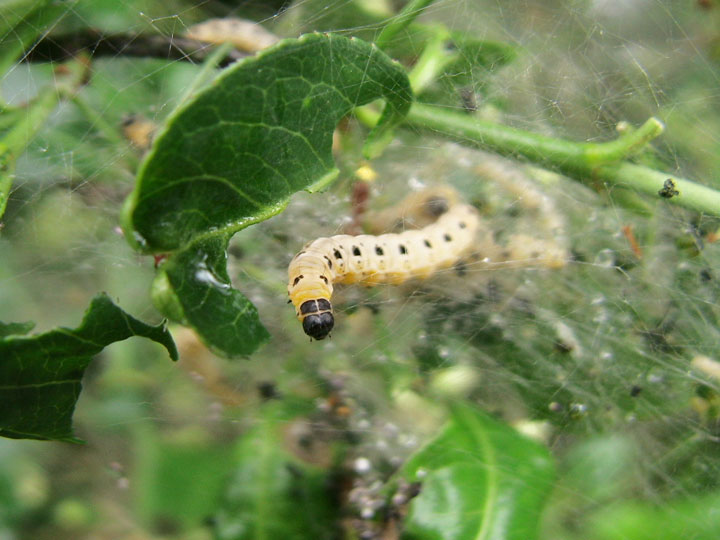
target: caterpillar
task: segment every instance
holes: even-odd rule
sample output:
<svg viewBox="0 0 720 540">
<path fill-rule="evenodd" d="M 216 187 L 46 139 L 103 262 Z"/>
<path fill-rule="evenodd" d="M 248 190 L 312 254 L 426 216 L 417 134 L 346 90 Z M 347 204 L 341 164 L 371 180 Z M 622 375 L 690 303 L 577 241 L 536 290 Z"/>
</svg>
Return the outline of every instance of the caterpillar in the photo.
<svg viewBox="0 0 720 540">
<path fill-rule="evenodd" d="M 421 228 L 379 235 L 340 235 L 319 238 L 307 244 L 293 257 L 288 270 L 288 294 L 305 333 L 314 339 L 321 340 L 327 337 L 333 328 L 334 320 L 331 298 L 334 284 L 347 284 L 360 283 L 369 286 L 381 283 L 400 284 L 411 278 L 425 279 L 439 269 L 450 267 L 457 262 L 472 248 L 480 222 L 478 211 L 473 206 L 459 202 L 457 195 L 451 188 L 441 187 L 411 194 L 399 206 L 408 210 L 401 221 L 421 224 L 431 219 L 435 221 Z M 401 228 L 408 223 L 398 223 Z"/>
<path fill-rule="evenodd" d="M 208 43 L 219 44 L 230 42 L 241 51 L 256 52 L 275 44 L 280 39 L 257 23 L 245 19 L 229 17 L 225 18 L 210 19 L 198 24 L 189 27 L 185 33 L 186 37 Z"/>
</svg>

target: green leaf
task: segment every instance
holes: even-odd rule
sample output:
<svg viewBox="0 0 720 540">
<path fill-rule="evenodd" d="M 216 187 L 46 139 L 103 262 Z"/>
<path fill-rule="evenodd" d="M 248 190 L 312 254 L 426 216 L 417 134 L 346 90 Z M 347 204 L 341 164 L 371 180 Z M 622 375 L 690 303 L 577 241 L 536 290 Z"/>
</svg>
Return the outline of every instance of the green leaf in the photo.
<svg viewBox="0 0 720 540">
<path fill-rule="evenodd" d="M 25 149 L 35 134 L 42 129 L 51 113 L 57 106 L 59 98 L 57 88 L 49 88 L 39 95 L 28 107 L 24 115 L 19 118 L 16 124 L 3 133 L 0 139 L 0 219 L 3 215 L 9 198 L 14 176 L 16 159 Z"/>
<path fill-rule="evenodd" d="M 239 443 L 236 452 L 237 468 L 229 484 L 226 496 L 215 518 L 216 537 L 220 540 L 278 539 L 317 540 L 339 538 L 335 529 L 337 504 L 334 504 L 329 492 L 330 480 L 326 471 L 306 464 L 284 450 L 285 440 L 282 429 L 288 426 L 287 419 L 273 419 L 266 412 L 261 424 L 245 434 Z"/>
<path fill-rule="evenodd" d="M 72 431 L 72 414 L 82 386 L 81 381 L 84 371 L 93 357 L 109 344 L 135 336 L 146 337 L 163 345 L 173 360 L 177 360 L 177 351 L 171 336 L 164 325 L 150 326 L 132 317 L 114 304 L 106 294 L 99 294 L 92 301 L 79 327 L 75 329 L 61 327 L 43 334 L 28 336 L 11 335 L 0 339 L 0 390 L 3 405 L 0 409 L 0 435 L 11 438 L 24 438 L 75 441 Z"/>
<path fill-rule="evenodd" d="M 141 168 L 135 189 L 126 203 L 124 225 L 132 240 L 146 252 L 171 252 L 182 248 L 201 237 L 215 237 L 232 233 L 280 212 L 294 191 L 320 189 L 337 175 L 331 151 L 333 132 L 337 123 L 355 107 L 383 97 L 387 102 L 383 119 L 369 138 L 371 148 L 394 125 L 400 121 L 409 108 L 412 97 L 404 70 L 378 49 L 365 42 L 332 35 L 310 34 L 297 39 L 286 40 L 256 56 L 230 67 L 211 85 L 173 115 Z"/>
<path fill-rule="evenodd" d="M 36 323 L 29 321 L 28 322 L 18 323 L 6 323 L 0 322 L 0 338 L 13 335 L 24 335 L 31 331 L 34 327 Z"/>
<path fill-rule="evenodd" d="M 283 42 L 224 71 L 217 80 L 172 115 L 141 168 L 135 189 L 125 204 L 123 222 L 129 241 L 145 252 L 170 253 L 155 284 L 154 297 L 156 304 L 167 316 L 192 326 L 208 346 L 227 356 L 248 355 L 269 337 L 251 303 L 240 293 L 231 288 L 225 265 L 227 243 L 234 233 L 248 225 L 267 219 L 281 211 L 294 191 L 321 189 L 338 174 L 331 151 L 333 133 L 337 123 L 357 106 L 385 97 L 386 107 L 378 126 L 370 133 L 365 149 L 374 154 L 388 142 L 392 127 L 400 121 L 409 108 L 412 97 L 405 71 L 378 49 L 366 43 L 337 36 L 314 34 Z"/>
<path fill-rule="evenodd" d="M 476 409 L 460 404 L 453 406 L 449 423 L 435 439 L 410 458 L 402 470 L 402 475 L 409 481 L 422 481 L 421 493 L 412 500 L 405 524 L 405 538 L 429 540 L 529 540 L 536 538 L 540 514 L 554 479 L 554 466 L 547 449 Z"/>
<path fill-rule="evenodd" d="M 163 264 L 153 284 L 153 301 L 160 311 L 167 317 L 194 328 L 208 346 L 219 354 L 232 357 L 249 355 L 270 336 L 260 321 L 255 306 L 241 293 L 231 287 L 226 268 L 226 249 L 228 238 L 221 237 L 199 243 L 178 253 Z"/>
<path fill-rule="evenodd" d="M 638 503 L 619 502 L 611 508 L 602 510 L 592 518 L 591 532 L 584 537 L 594 540 L 674 540 L 685 538 L 696 540 L 716 540 L 720 529 L 720 494 L 716 493 L 703 497 L 695 497 L 677 501 L 665 502 L 661 507 Z"/>
</svg>

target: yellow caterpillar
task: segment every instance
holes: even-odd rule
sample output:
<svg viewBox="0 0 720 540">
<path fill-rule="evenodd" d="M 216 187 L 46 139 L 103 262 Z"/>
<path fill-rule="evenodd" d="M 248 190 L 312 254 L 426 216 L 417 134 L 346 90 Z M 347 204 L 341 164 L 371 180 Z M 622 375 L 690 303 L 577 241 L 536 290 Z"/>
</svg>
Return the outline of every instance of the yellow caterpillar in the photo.
<svg viewBox="0 0 720 540">
<path fill-rule="evenodd" d="M 409 195 L 399 206 L 408 210 L 398 225 L 403 228 L 407 224 L 419 226 L 433 218 L 433 223 L 418 229 L 379 235 L 341 235 L 319 238 L 307 244 L 292 260 L 289 266 L 288 294 L 306 334 L 318 340 L 326 338 L 334 326 L 331 298 L 334 284 L 361 283 L 368 286 L 380 283 L 399 284 L 411 278 L 426 278 L 439 269 L 450 267 L 472 248 L 480 222 L 478 212 L 474 207 L 459 202 L 456 192 L 450 188 L 440 187 Z"/>
</svg>

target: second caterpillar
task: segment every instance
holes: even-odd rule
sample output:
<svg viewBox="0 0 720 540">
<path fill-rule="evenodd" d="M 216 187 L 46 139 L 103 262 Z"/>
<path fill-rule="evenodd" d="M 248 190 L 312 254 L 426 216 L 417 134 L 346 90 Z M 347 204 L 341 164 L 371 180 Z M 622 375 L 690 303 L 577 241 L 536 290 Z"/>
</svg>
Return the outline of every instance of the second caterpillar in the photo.
<svg viewBox="0 0 720 540">
<path fill-rule="evenodd" d="M 434 188 L 410 195 L 400 206 L 417 215 L 435 218 L 434 222 L 423 228 L 379 235 L 341 235 L 319 238 L 307 244 L 291 261 L 288 271 L 289 278 L 288 293 L 306 334 L 317 340 L 325 339 L 334 327 L 334 319 L 331 300 L 334 284 L 360 283 L 368 286 L 381 283 L 400 284 L 411 278 L 427 278 L 438 270 L 452 266 L 471 250 L 480 222 L 479 214 L 473 206 L 459 202 L 457 195 L 451 188 Z"/>
</svg>

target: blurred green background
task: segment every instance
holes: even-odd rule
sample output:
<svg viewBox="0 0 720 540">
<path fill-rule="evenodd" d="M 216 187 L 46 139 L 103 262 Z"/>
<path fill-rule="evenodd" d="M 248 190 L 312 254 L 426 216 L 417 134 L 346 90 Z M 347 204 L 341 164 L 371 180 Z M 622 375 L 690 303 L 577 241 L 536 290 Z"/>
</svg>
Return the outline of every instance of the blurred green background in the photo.
<svg viewBox="0 0 720 540">
<path fill-rule="evenodd" d="M 317 530 L 298 518 L 266 538 L 325 538 L 396 537 L 372 505 L 392 491 L 391 472 L 440 429 L 444 398 L 463 399 L 544 442 L 556 460 L 557 477 L 538 536 L 544 539 L 715 538 L 720 525 L 716 509 L 720 493 L 718 331 L 717 220 L 654 201 L 630 208 L 620 192 L 596 190 L 556 175 L 409 130 L 400 130 L 394 143 L 373 165 L 379 176 L 371 190 L 371 208 L 380 209 L 395 204 L 410 187 L 450 182 L 483 211 L 489 229 L 500 244 L 516 233 L 528 234 L 570 249 L 573 260 L 563 269 L 470 267 L 465 276 L 441 275 L 428 283 L 372 289 L 348 288 L 337 295 L 339 323 L 331 341 L 309 343 L 286 300 L 286 264 L 307 240 L 337 233 L 351 216 L 350 197 L 364 131 L 352 121 L 338 136 L 340 179 L 323 195 L 296 194 L 286 213 L 240 232 L 231 245 L 231 277 L 255 304 L 273 339 L 250 359 L 230 361 L 211 355 L 186 328 L 171 326 L 182 359 L 174 365 L 160 346 L 137 338 L 110 346 L 89 366 L 75 417 L 75 428 L 84 445 L 0 439 L 0 538 L 260 538 L 259 531 L 243 524 L 292 514 L 293 502 L 301 499 Z M 720 189 L 720 6 L 717 2 L 609 1 L 498 2 L 438 0 L 418 19 L 425 24 L 441 24 L 514 49 L 516 58 L 501 69 L 459 73 L 430 87 L 423 98 L 459 108 L 470 97 L 479 117 L 578 141 L 608 140 L 622 120 L 637 126 L 653 114 L 667 124 L 667 132 L 640 158 L 652 166 Z M 132 315 L 155 324 L 162 319 L 148 299 L 154 260 L 134 254 L 118 229 L 118 215 L 144 151 L 122 136 L 131 115 L 161 125 L 200 70 L 199 60 L 134 56 L 90 46 L 85 48 L 91 76 L 74 100 L 60 102 L 18 161 L 0 236 L 0 321 L 36 321 L 36 331 L 78 324 L 92 296 L 104 290 Z M 59 61 L 41 57 L 84 36 L 156 36 L 168 40 L 208 17 L 249 17 L 285 38 L 328 28 L 371 40 L 403 2 L 324 0 L 288 2 L 83 1 L 50 3 L 60 16 L 38 24 L 51 52 L 13 58 L 0 78 L 0 137 L 25 110 L 24 105 L 55 83 Z M 4 0 L 1 45 L 31 49 L 10 16 L 29 17 L 33 3 Z M 279 477 L 263 478 L 259 456 L 284 465 Z M 399 37 L 407 62 L 424 45 Z M 247 500 L 264 501 L 278 512 L 246 508 Z"/>
</svg>

